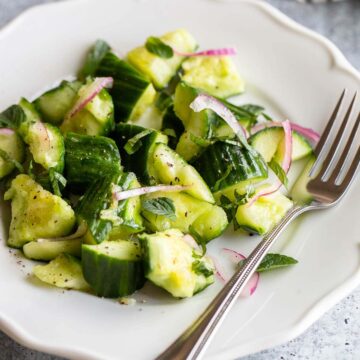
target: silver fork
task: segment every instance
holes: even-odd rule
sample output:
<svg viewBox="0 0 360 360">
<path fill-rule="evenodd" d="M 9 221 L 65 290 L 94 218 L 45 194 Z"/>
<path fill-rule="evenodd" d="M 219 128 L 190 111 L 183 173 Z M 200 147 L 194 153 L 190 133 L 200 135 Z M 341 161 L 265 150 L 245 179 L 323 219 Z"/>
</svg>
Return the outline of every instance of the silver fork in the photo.
<svg viewBox="0 0 360 360">
<path fill-rule="evenodd" d="M 290 222 L 302 213 L 312 210 L 326 209 L 337 204 L 344 195 L 355 177 L 360 163 L 360 145 L 343 179 L 339 182 L 339 177 L 344 171 L 344 166 L 355 138 L 360 121 L 360 114 L 359 112 L 345 146 L 336 164 L 333 164 L 343 139 L 344 132 L 349 122 L 356 96 L 355 94 L 349 106 L 333 142 L 328 150 L 330 136 L 344 99 L 345 89 L 338 101 L 315 150 L 317 158 L 310 172 L 309 177 L 316 173 L 315 177 L 309 180 L 307 188 L 314 200 L 309 204 L 295 204 L 278 225 L 263 238 L 246 260 L 242 267 L 238 269 L 232 277 L 196 321 L 167 349 L 157 357 L 157 360 L 169 360 L 198 359 L 203 353 L 216 331 L 234 303 L 237 297 L 268 251 L 278 237 Z"/>
</svg>

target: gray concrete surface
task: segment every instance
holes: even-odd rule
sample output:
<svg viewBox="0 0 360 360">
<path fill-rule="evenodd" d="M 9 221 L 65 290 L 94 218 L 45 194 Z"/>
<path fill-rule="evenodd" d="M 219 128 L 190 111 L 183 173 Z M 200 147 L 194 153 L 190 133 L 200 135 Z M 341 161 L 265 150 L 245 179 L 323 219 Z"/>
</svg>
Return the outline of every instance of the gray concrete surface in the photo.
<svg viewBox="0 0 360 360">
<path fill-rule="evenodd" d="M 316 360 L 341 360 L 360 359 L 360 287 L 327 313 L 301 336 L 283 345 L 252 355 L 243 358 L 243 360 L 267 360 L 271 359 L 288 360 L 303 360 L 307 359 Z M 269 0 L 270 3 L 300 23 L 326 36 L 339 47 L 354 66 L 360 69 L 360 1 L 356 0 L 337 3 L 317 4 L 301 4 L 292 0 Z M 22 347 L 4 334 L 0 332 L 0 360 L 59 360 L 60 358 L 44 354 Z M 0 0 L 0 27 L 5 24 L 25 9 L 36 4 L 52 2 L 52 0 Z"/>
</svg>

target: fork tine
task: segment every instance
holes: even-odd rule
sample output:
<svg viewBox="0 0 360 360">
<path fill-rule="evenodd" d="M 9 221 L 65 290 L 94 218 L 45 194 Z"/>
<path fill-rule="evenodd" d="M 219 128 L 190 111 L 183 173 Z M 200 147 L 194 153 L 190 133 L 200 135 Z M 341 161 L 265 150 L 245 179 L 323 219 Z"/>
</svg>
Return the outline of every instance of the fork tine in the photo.
<svg viewBox="0 0 360 360">
<path fill-rule="evenodd" d="M 320 171 L 318 175 L 316 175 L 320 178 L 323 178 L 328 172 L 331 167 L 332 164 L 338 151 L 346 126 L 350 117 L 352 110 L 357 95 L 356 91 L 355 94 L 349 106 L 345 116 L 342 122 L 335 138 L 331 146 L 323 163 Z"/>
<path fill-rule="evenodd" d="M 346 160 L 348 157 L 350 149 L 358 129 L 360 122 L 360 111 L 354 125 L 345 147 L 339 160 L 338 161 L 336 166 L 332 172 L 332 173 L 328 181 L 331 182 L 335 183 L 336 181 L 339 177 L 341 173 Z"/>
<path fill-rule="evenodd" d="M 339 99 L 327 124 L 315 149 L 314 152 L 316 156 L 316 160 L 311 169 L 308 176 L 312 176 L 314 171 L 317 167 L 321 157 L 323 153 L 324 147 L 327 142 L 330 133 L 337 116 L 344 98 L 345 92 L 346 94 L 346 89 L 344 89 Z"/>
<path fill-rule="evenodd" d="M 345 193 L 351 184 L 352 180 L 356 177 L 355 176 L 360 164 L 360 145 L 358 149 L 358 150 L 346 175 L 341 184 L 339 185 L 343 194 Z"/>
</svg>

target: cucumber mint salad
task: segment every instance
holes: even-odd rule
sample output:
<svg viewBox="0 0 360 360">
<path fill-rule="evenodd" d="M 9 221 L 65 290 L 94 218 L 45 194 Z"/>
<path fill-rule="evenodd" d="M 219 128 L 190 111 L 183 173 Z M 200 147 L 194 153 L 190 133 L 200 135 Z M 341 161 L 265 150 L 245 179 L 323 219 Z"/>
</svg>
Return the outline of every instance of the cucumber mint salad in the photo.
<svg viewBox="0 0 360 360">
<path fill-rule="evenodd" d="M 208 255 L 206 251 L 207 244 L 220 236 L 231 225 L 238 234 L 238 241 L 249 233 L 263 235 L 274 227 L 292 206 L 294 199 L 306 199 L 304 179 L 299 179 L 287 197 L 288 173 L 292 163 L 303 158 L 314 159 L 313 146 L 319 137 L 316 132 L 287 121 L 273 121 L 261 106 L 250 104 L 235 105 L 230 97 L 243 93 L 245 85 L 233 61 L 236 52 L 234 47 L 199 51 L 197 42 L 188 31 L 181 29 L 156 37 L 150 36 L 144 44 L 132 50 L 123 59 L 104 41 L 98 39 L 87 55 L 83 65 L 74 81 L 66 80 L 31 101 L 24 98 L 0 113 L 0 176 L 4 190 L 4 199 L 11 203 L 11 220 L 7 245 L 21 250 L 26 258 L 39 261 L 33 268 L 33 275 L 52 286 L 87 291 L 102 297 L 119 298 L 129 296 L 149 281 L 177 298 L 191 297 L 213 283 L 216 277 L 227 280 L 216 264 L 218 256 L 227 256 L 238 265 L 245 257 L 232 249 L 224 249 L 224 253 Z M 268 254 L 259 268 L 249 289 L 250 294 L 255 290 L 259 272 L 295 264 L 297 260 L 280 254 Z"/>
</svg>

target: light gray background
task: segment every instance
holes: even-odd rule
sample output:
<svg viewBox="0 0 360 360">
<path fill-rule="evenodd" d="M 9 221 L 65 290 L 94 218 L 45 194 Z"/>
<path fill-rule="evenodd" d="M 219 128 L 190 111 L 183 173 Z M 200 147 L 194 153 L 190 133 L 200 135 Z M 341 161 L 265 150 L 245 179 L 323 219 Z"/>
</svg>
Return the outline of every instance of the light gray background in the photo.
<svg viewBox="0 0 360 360">
<path fill-rule="evenodd" d="M 287 360 L 303 360 L 307 359 L 316 360 L 341 360 L 360 359 L 360 287 L 357 290 L 338 304 L 302 335 L 289 343 L 244 358 L 241 360 L 266 360 L 270 359 Z M 335 3 L 321 4 L 301 4 L 291 0 L 269 0 L 270 3 L 300 23 L 326 36 L 337 45 L 356 68 L 360 70 L 360 0 L 347 1 Z M 23 360 L 60 360 L 60 358 L 40 353 L 20 346 L 0 331 L 0 360 L 10 359 Z M 0 0 L 0 28 L 25 9 L 36 4 L 52 2 L 54 0 Z"/>
</svg>

